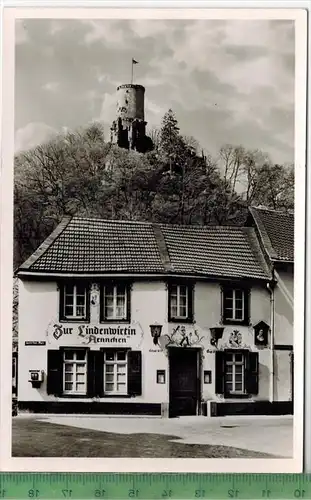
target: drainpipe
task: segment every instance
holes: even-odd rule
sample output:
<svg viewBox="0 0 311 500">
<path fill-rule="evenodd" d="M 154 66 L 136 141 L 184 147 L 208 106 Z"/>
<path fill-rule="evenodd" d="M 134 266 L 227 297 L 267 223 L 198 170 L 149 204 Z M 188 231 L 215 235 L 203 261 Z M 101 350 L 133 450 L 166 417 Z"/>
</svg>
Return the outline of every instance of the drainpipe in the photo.
<svg viewBox="0 0 311 500">
<path fill-rule="evenodd" d="M 274 401 L 274 345 L 275 323 L 275 310 L 274 289 L 274 285 L 269 282 L 267 284 L 267 288 L 270 293 L 270 322 L 271 326 L 270 345 L 270 382 L 269 395 L 269 399 L 271 403 Z"/>
</svg>

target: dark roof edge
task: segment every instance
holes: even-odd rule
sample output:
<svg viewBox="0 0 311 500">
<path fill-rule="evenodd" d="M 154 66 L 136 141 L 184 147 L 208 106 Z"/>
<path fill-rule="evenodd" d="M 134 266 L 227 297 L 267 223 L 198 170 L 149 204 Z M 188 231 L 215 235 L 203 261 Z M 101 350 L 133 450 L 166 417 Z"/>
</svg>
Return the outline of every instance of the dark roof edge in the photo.
<svg viewBox="0 0 311 500">
<path fill-rule="evenodd" d="M 249 207 L 249 210 L 252 217 L 255 223 L 260 239 L 260 240 L 269 259 L 273 261 L 273 260 L 277 259 L 277 255 L 273 247 L 270 239 L 263 223 L 257 211 L 256 207 Z"/>
<path fill-rule="evenodd" d="M 295 260 L 282 258 L 274 258 L 270 260 L 274 263 L 294 264 L 295 262 Z"/>
<path fill-rule="evenodd" d="M 53 272 L 36 271 L 25 269 L 27 270 L 20 270 L 18 274 L 20 279 L 23 277 L 30 277 L 57 278 L 115 278 L 119 277 L 128 278 L 165 278 L 163 279 L 172 278 L 202 279 L 202 280 L 206 279 L 227 281 L 246 280 L 264 282 L 270 282 L 275 281 L 269 272 L 270 276 L 241 276 L 217 275 L 198 273 L 185 273 L 173 271 L 163 272 L 143 272 L 139 273 L 121 272 L 111 272 L 107 273 L 95 272 L 79 272 L 75 273 L 71 272 Z"/>
<path fill-rule="evenodd" d="M 17 269 L 16 274 L 23 270 L 28 269 L 46 252 L 55 241 L 62 233 L 68 225 L 72 218 L 72 217 L 68 216 L 64 217 L 54 230 L 42 243 L 28 259 Z"/>
<path fill-rule="evenodd" d="M 155 238 L 158 248 L 162 264 L 166 272 L 167 271 L 174 271 L 174 269 L 170 259 L 170 257 L 165 238 L 162 231 L 160 224 L 153 223 L 152 225 Z"/>
</svg>

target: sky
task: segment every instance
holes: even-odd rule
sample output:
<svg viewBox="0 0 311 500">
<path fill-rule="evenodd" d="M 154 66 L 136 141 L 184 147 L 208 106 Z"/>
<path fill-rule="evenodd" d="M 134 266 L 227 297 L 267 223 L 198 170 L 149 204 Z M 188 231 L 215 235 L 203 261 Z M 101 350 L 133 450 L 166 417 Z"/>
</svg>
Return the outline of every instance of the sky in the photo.
<svg viewBox="0 0 311 500">
<path fill-rule="evenodd" d="M 116 115 L 116 86 L 130 82 L 132 57 L 140 63 L 134 66 L 134 82 L 146 87 L 145 116 L 149 128 L 158 128 L 164 114 L 170 107 L 175 113 L 182 134 L 194 137 L 205 151 L 215 155 L 221 146 L 227 144 L 240 145 L 268 153 L 275 163 L 293 162 L 294 156 L 294 22 L 277 20 L 89 20 L 25 19 L 16 21 L 15 86 L 15 152 L 36 146 L 59 132 L 86 126 L 93 121 L 102 121 L 106 137 L 109 140 L 110 126 Z"/>
</svg>

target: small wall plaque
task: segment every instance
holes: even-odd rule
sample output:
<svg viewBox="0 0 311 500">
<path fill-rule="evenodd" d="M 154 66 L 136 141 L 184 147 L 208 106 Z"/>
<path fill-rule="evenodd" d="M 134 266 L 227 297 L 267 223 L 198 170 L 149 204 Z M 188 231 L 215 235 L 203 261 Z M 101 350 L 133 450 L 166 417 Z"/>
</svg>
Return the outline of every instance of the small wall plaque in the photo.
<svg viewBox="0 0 311 500">
<path fill-rule="evenodd" d="M 209 369 L 208 371 L 204 371 L 204 384 L 211 384 L 212 382 L 212 373 Z"/>
<path fill-rule="evenodd" d="M 160 384 L 165 384 L 165 370 L 157 370 L 157 383 Z"/>
<path fill-rule="evenodd" d="M 254 337 L 255 335 L 254 341 L 255 345 L 260 346 L 267 346 L 268 344 L 268 340 L 269 326 L 270 325 L 266 324 L 263 320 L 256 325 L 254 327 Z"/>
<path fill-rule="evenodd" d="M 44 346 L 46 345 L 46 341 L 25 341 L 25 346 Z"/>
</svg>

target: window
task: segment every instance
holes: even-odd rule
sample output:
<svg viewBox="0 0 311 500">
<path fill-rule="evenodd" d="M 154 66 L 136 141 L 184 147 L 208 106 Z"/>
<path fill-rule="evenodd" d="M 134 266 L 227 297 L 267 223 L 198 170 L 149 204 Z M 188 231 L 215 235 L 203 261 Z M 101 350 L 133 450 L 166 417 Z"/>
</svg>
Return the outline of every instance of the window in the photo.
<svg viewBox="0 0 311 500">
<path fill-rule="evenodd" d="M 129 302 L 129 290 L 127 284 L 113 284 L 109 285 L 102 286 L 102 310 L 101 319 L 104 321 L 129 321 L 129 315 L 130 311 Z"/>
<path fill-rule="evenodd" d="M 230 398 L 231 397 L 237 398 L 242 397 L 247 397 L 251 395 L 257 395 L 259 390 L 259 371 L 258 352 L 246 350 L 235 350 L 227 349 L 223 351 L 220 350 L 215 352 L 215 394 L 222 394 L 226 397 Z"/>
<path fill-rule="evenodd" d="M 169 321 L 192 321 L 192 289 L 189 285 L 185 284 L 171 284 L 169 288 Z"/>
<path fill-rule="evenodd" d="M 244 373 L 244 369 L 245 361 L 243 353 L 227 353 L 225 360 L 225 392 L 228 394 L 242 394 L 245 392 Z"/>
<path fill-rule="evenodd" d="M 87 370 L 86 351 L 82 350 L 65 350 L 63 353 L 63 378 L 64 376 L 63 390 L 64 394 L 86 394 L 87 388 L 86 382 L 87 376 Z"/>
<path fill-rule="evenodd" d="M 97 350 L 87 349 L 52 349 L 47 351 L 47 394 L 59 397 L 103 397 L 117 396 L 130 397 L 138 396 L 142 394 L 142 355 L 141 351 L 115 349 Z"/>
<path fill-rule="evenodd" d="M 104 365 L 104 394 L 127 394 L 127 351 L 110 350 L 105 352 Z"/>
<path fill-rule="evenodd" d="M 62 286 L 61 291 L 61 298 L 60 311 L 61 319 L 70 320 L 86 320 L 88 316 L 89 310 L 89 297 L 88 290 L 86 285 L 82 283 L 69 283 Z"/>
<path fill-rule="evenodd" d="M 225 288 L 223 291 L 223 321 L 227 323 L 235 323 L 248 324 L 248 290 L 240 288 Z"/>
</svg>

